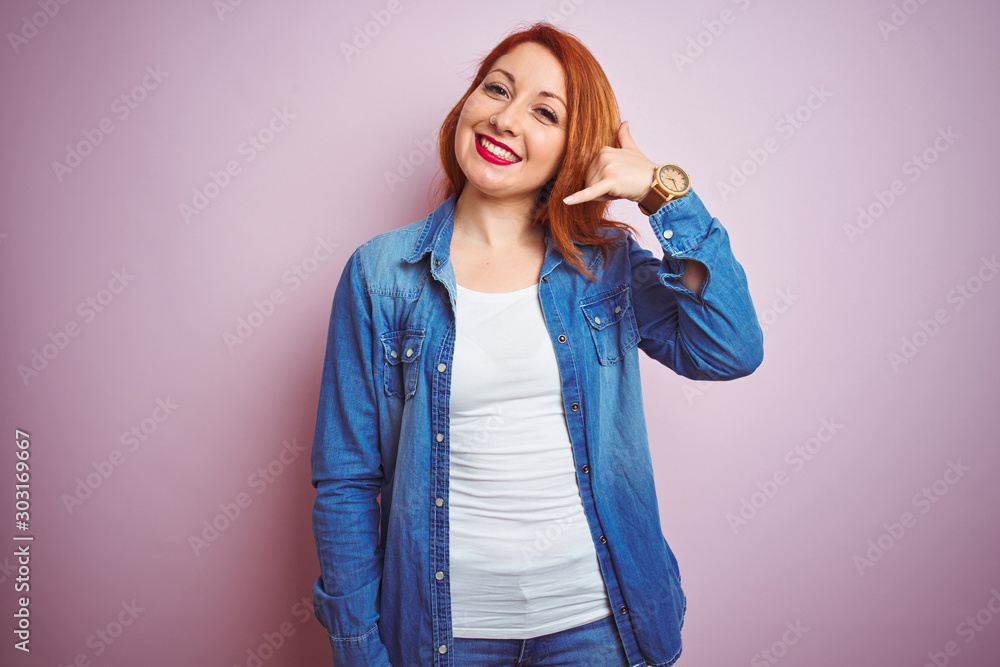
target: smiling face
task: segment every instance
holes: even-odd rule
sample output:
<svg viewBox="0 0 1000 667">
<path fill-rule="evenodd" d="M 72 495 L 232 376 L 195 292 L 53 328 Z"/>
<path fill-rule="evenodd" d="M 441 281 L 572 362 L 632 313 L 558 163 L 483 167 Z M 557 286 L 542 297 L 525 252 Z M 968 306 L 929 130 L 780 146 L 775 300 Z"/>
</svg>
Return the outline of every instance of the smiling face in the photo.
<svg viewBox="0 0 1000 667">
<path fill-rule="evenodd" d="M 467 179 L 466 187 L 474 187 L 486 196 L 510 200 L 530 200 L 532 204 L 543 186 L 556 173 L 565 153 L 567 133 L 565 74 L 560 63 L 545 46 L 532 42 L 519 45 L 497 60 L 478 88 L 469 95 L 458 119 L 455 138 L 456 159 Z M 495 125 L 489 120 L 495 116 Z"/>
</svg>

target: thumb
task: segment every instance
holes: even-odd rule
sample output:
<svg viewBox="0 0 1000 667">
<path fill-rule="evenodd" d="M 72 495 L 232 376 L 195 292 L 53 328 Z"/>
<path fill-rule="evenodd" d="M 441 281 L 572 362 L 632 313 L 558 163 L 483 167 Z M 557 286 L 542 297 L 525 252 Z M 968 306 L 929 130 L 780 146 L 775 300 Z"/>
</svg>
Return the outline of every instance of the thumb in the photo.
<svg viewBox="0 0 1000 667">
<path fill-rule="evenodd" d="M 638 150 L 638 146 L 632 137 L 629 130 L 629 121 L 625 121 L 619 126 L 618 139 L 620 147 L 624 149 Z"/>
</svg>

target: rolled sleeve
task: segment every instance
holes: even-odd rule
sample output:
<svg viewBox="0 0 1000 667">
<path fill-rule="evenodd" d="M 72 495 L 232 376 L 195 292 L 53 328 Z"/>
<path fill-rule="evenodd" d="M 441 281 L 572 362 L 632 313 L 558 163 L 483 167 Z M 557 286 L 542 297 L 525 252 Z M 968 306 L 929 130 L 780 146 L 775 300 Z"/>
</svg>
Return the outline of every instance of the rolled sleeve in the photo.
<svg viewBox="0 0 1000 667">
<path fill-rule="evenodd" d="M 763 360 L 763 336 L 749 292 L 745 272 L 732 253 L 728 233 L 719 220 L 711 215 L 693 189 L 684 196 L 665 205 L 649 216 L 649 222 L 663 250 L 662 260 L 630 239 L 635 309 L 641 338 L 640 347 L 650 356 L 691 379 L 725 380 L 749 375 Z M 698 261 L 706 267 L 707 273 L 696 294 L 680 281 L 687 259 Z"/>
</svg>

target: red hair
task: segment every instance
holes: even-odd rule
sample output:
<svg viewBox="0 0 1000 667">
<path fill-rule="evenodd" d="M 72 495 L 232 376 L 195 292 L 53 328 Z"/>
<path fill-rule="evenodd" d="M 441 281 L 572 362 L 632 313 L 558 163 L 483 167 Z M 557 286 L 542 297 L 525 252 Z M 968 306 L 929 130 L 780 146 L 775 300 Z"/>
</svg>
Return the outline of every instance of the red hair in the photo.
<svg viewBox="0 0 1000 667">
<path fill-rule="evenodd" d="M 609 81 L 600 65 L 591 53 L 576 37 L 545 22 L 538 22 L 525 29 L 508 35 L 483 59 L 469 88 L 445 118 L 438 136 L 439 155 L 444 177 L 437 186 L 437 205 L 463 190 L 466 178 L 455 157 L 455 135 L 459 117 L 466 100 L 481 84 L 497 59 L 522 43 L 533 42 L 546 47 L 560 63 L 565 71 L 568 114 L 566 153 L 558 173 L 541 189 L 531 220 L 531 225 L 548 225 L 557 247 L 569 262 L 589 278 L 594 278 L 583 264 L 574 242 L 599 246 L 606 265 L 608 249 L 616 240 L 601 233 L 612 228 L 636 232 L 626 223 L 605 218 L 608 201 L 591 201 L 573 205 L 563 204 L 563 198 L 584 188 L 588 168 L 603 146 L 618 147 L 617 136 L 620 120 L 618 105 Z"/>
</svg>

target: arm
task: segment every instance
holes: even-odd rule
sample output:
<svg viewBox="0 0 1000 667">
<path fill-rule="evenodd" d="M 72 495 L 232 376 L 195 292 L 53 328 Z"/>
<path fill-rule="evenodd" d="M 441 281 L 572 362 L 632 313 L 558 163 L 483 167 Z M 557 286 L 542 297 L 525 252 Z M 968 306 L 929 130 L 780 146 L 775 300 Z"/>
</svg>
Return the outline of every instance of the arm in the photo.
<svg viewBox="0 0 1000 667">
<path fill-rule="evenodd" d="M 683 197 L 668 203 L 648 218 L 664 252 L 662 260 L 640 246 L 629 235 L 628 239 L 632 278 L 633 305 L 641 338 L 639 345 L 648 355 L 686 377 L 694 379 L 723 380 L 748 375 L 760 365 L 763 354 L 763 336 L 748 289 L 745 272 L 731 251 L 728 233 L 718 220 L 710 215 L 693 190 Z"/>
<path fill-rule="evenodd" d="M 662 261 L 637 244 L 630 234 L 627 238 L 632 277 L 632 296 L 640 337 L 639 345 L 648 355 L 686 377 L 694 379 L 724 380 L 748 375 L 760 365 L 763 354 L 762 334 L 748 290 L 745 273 L 731 252 L 728 235 L 719 221 L 711 216 L 695 193 L 689 193 L 662 206 L 648 217 L 664 253 Z M 632 138 L 626 121 L 619 126 L 618 141 L 621 148 L 604 146 L 590 165 L 584 189 L 565 198 L 563 202 L 570 205 L 592 200 L 628 199 L 641 202 L 650 191 L 652 172 L 657 165 L 642 153 Z"/>
<path fill-rule="evenodd" d="M 386 648 L 381 641 L 378 629 L 380 587 L 384 552 L 379 542 L 380 509 L 377 500 L 383 481 L 377 426 L 378 420 L 372 359 L 372 325 L 359 254 L 355 252 L 344 269 L 333 300 L 311 459 L 311 484 L 318 490 L 311 516 L 321 572 L 313 588 L 313 606 L 318 620 L 327 629 L 335 665 L 365 667 L 389 664 Z"/>
</svg>

